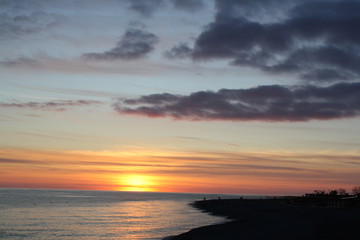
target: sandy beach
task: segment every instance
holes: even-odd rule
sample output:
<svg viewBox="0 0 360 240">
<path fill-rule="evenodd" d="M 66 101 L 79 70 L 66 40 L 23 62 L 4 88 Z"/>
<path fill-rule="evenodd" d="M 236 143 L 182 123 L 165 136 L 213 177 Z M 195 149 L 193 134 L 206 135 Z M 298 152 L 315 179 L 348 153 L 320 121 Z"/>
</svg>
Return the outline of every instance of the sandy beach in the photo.
<svg viewBox="0 0 360 240">
<path fill-rule="evenodd" d="M 193 204 L 196 207 L 211 214 L 219 215 L 227 217 L 232 220 L 223 224 L 200 227 L 180 235 L 166 238 L 172 240 L 259 240 L 267 239 L 269 240 L 302 239 L 314 240 L 325 239 L 340 239 L 353 238 L 359 234 L 358 229 L 360 222 L 360 213 L 359 208 L 338 208 L 299 206 L 288 204 L 286 200 L 280 199 L 246 200 L 234 199 L 232 200 L 216 200 L 198 201 Z"/>
</svg>

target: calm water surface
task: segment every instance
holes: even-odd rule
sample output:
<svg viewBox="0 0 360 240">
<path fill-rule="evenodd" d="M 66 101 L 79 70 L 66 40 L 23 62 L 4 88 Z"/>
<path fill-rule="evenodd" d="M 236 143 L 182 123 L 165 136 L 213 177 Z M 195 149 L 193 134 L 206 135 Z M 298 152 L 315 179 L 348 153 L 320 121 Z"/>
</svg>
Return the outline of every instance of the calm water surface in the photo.
<svg viewBox="0 0 360 240">
<path fill-rule="evenodd" d="M 0 189 L 0 239 L 25 239 L 36 240 L 63 239 L 121 239 L 125 240 L 140 239 L 161 239 L 167 236 L 174 235 L 184 232 L 196 227 L 223 222 L 224 218 L 207 215 L 189 206 L 191 202 L 204 198 L 232 198 L 238 196 L 220 195 L 188 194 L 162 193 L 118 192 L 98 191 L 43 190 Z"/>
</svg>

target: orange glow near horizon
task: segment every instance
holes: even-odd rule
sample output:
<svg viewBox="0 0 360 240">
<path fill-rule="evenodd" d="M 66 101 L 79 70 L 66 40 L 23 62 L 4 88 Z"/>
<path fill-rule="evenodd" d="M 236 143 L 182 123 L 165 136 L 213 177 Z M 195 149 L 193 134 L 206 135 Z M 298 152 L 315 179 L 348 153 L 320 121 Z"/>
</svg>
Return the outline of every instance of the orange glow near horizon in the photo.
<svg viewBox="0 0 360 240">
<path fill-rule="evenodd" d="M 349 190 L 360 181 L 359 176 L 360 166 L 352 161 L 360 156 L 356 153 L 333 154 L 329 153 L 263 152 L 235 152 L 231 153 L 215 152 L 185 152 L 145 151 L 139 149 L 123 152 L 104 152 L 57 151 L 10 149 L 0 149 L 0 187 L 72 189 L 95 190 L 173 192 L 214 193 L 249 194 L 301 194 L 317 189 L 344 188 Z"/>
</svg>

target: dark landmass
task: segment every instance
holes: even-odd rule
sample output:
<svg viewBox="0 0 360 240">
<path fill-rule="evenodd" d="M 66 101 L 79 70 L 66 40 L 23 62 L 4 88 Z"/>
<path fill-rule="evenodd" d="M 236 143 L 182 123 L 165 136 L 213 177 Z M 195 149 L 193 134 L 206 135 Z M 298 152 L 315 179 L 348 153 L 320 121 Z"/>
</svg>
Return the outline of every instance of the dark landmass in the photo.
<svg viewBox="0 0 360 240">
<path fill-rule="evenodd" d="M 355 238 L 356 240 L 360 235 L 359 227 L 360 225 L 360 210 L 358 198 L 320 198 L 313 196 L 305 197 L 286 197 L 278 199 L 242 199 L 208 200 L 193 202 L 193 206 L 214 215 L 224 216 L 232 219 L 232 221 L 222 224 L 208 226 L 197 228 L 177 236 L 166 238 L 172 240 L 276 240 L 335 240 Z"/>
</svg>

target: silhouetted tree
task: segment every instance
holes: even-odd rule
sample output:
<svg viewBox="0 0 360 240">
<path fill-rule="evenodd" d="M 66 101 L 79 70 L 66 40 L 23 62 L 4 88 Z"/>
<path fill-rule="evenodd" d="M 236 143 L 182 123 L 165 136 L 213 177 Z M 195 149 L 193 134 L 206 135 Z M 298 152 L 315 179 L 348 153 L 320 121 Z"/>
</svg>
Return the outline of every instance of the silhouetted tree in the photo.
<svg viewBox="0 0 360 240">
<path fill-rule="evenodd" d="M 329 190 L 329 193 L 327 193 L 331 196 L 335 196 L 339 194 L 338 193 L 337 190 Z"/>
<path fill-rule="evenodd" d="M 341 188 L 338 188 L 340 189 L 337 189 L 338 194 L 344 196 L 344 195 L 348 195 L 348 194 L 345 189 Z"/>
<path fill-rule="evenodd" d="M 314 190 L 314 194 L 318 196 L 320 195 L 324 195 L 325 193 L 325 191 L 321 190 Z"/>
<path fill-rule="evenodd" d="M 360 186 L 356 186 L 352 188 L 352 193 L 355 195 L 359 195 L 360 193 Z"/>
</svg>

